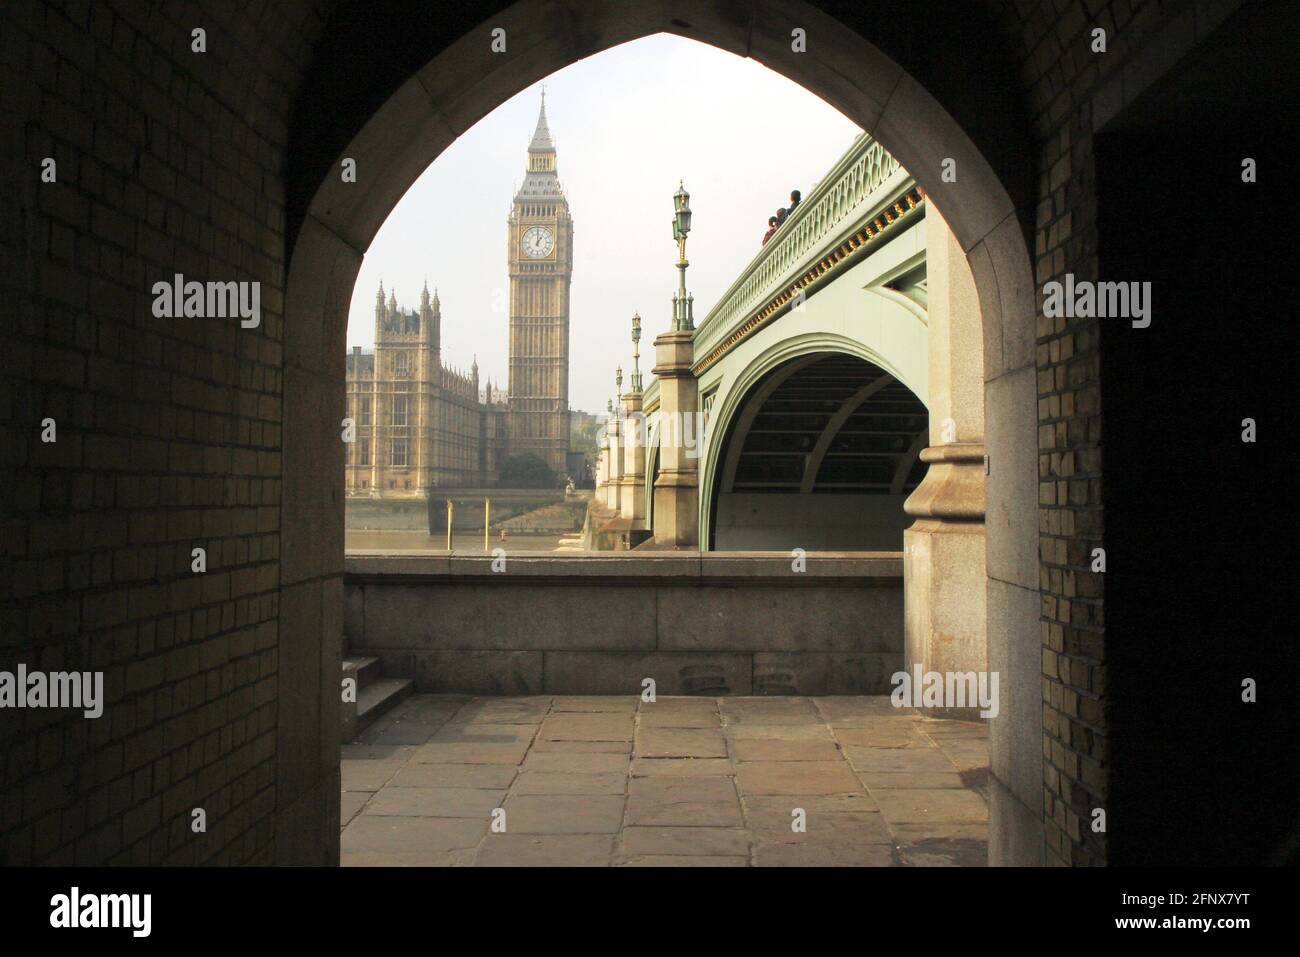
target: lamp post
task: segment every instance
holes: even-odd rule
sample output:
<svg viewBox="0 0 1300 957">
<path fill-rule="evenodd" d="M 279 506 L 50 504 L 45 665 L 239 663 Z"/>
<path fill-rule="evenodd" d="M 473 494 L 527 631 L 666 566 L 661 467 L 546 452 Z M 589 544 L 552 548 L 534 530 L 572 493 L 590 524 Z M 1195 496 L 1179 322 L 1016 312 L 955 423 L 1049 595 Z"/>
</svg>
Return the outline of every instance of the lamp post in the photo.
<svg viewBox="0 0 1300 957">
<path fill-rule="evenodd" d="M 655 365 L 652 371 L 659 381 L 659 457 L 653 492 L 653 536 L 659 546 L 689 550 L 699 547 L 698 447 L 683 441 L 685 430 L 682 424 L 694 420 L 698 406 L 698 384 L 693 368 L 695 346 L 694 342 L 693 299 L 686 291 L 686 242 L 691 226 L 692 215 L 684 183 L 680 183 L 674 197 L 673 235 L 678 245 L 678 287 L 673 296 L 673 319 L 671 329 L 655 338 Z"/>
<path fill-rule="evenodd" d="M 689 206 L 689 194 L 684 188 L 684 183 L 679 180 L 679 188 L 673 196 L 674 205 L 673 234 L 679 248 L 679 258 L 676 265 L 679 271 L 679 280 L 678 289 L 673 299 L 674 308 L 673 331 L 690 331 L 694 329 L 693 320 L 693 296 L 688 296 L 685 282 L 686 270 L 689 264 L 686 258 L 686 242 L 691 226 L 692 212 Z"/>
<path fill-rule="evenodd" d="M 631 377 L 631 391 L 638 396 L 642 391 L 642 379 L 639 369 L 639 343 L 641 336 L 641 319 L 638 313 L 632 317 L 632 341 L 634 346 L 633 355 L 633 367 Z"/>
</svg>

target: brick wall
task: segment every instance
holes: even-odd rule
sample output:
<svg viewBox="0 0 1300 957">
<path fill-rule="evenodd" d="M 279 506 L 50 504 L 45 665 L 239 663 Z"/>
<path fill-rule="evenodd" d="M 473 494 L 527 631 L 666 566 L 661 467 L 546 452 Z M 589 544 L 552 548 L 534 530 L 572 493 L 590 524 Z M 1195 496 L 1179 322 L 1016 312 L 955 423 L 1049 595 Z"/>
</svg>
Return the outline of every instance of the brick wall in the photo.
<svg viewBox="0 0 1300 957">
<path fill-rule="evenodd" d="M 1040 584 L 1042 600 L 1044 817 L 1048 863 L 1082 865 L 1107 862 L 1106 834 L 1092 831 L 1092 809 L 1107 807 L 1106 654 L 1103 577 L 1090 571 L 1092 550 L 1103 543 L 1099 319 L 1047 318 L 1038 317 L 1036 365 L 1038 372 Z M 1037 200 L 1033 215 L 1035 278 L 1038 288 L 1071 272 L 1079 279 L 1097 279 L 1097 204 L 1093 146 L 1094 130 L 1112 113 L 1111 100 L 1132 100 L 1198 36 L 1223 20 L 1236 4 L 1164 2 L 1157 0 L 1091 0 L 1058 3 L 1015 3 L 994 10 L 1021 62 L 1020 76 L 1032 111 L 1039 146 Z M 1106 30 L 1106 53 L 1091 50 L 1094 28 Z M 1096 115 L 1101 102 L 1108 115 Z"/>
<path fill-rule="evenodd" d="M 262 4 L 238 13 L 234 4 L 12 2 L 0 7 L 0 130 L 5 171 L 0 188 L 0 287 L 5 305 L 0 482 L 6 501 L 0 569 L 0 669 L 103 670 L 107 704 L 98 720 L 65 710 L 5 711 L 0 726 L 0 862 L 269 862 L 275 839 L 279 609 L 282 289 L 285 269 L 282 171 L 289 112 L 320 21 L 302 4 Z M 237 319 L 155 319 L 150 287 L 178 272 L 196 279 L 261 281 L 261 327 L 242 330 Z M 42 443 L 39 423 L 48 416 L 57 422 L 57 442 Z M 191 572 L 191 549 L 206 548 L 207 574 Z M 207 833 L 190 831 L 191 809 L 207 811 Z M 206 29 L 207 53 L 190 51 L 194 27 Z M 57 182 L 39 180 L 44 156 L 57 162 Z"/>
</svg>

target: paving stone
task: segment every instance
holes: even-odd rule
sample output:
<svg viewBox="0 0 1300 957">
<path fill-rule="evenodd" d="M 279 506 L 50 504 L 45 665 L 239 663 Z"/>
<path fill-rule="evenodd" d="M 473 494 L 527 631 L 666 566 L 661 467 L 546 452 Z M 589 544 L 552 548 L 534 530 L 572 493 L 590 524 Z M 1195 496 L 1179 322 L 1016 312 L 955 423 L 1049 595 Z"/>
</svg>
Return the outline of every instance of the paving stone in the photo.
<svg viewBox="0 0 1300 957">
<path fill-rule="evenodd" d="M 385 817 L 360 814 L 344 829 L 341 836 L 341 857 L 345 864 L 354 853 L 365 853 L 390 857 L 393 862 L 434 864 L 439 853 L 457 849 L 473 849 L 487 832 L 488 820 L 418 817 Z"/>
<path fill-rule="evenodd" d="M 889 695 L 872 695 L 870 696 L 836 696 L 814 697 L 813 704 L 828 724 L 838 724 L 860 720 L 914 714 L 913 709 L 895 708 Z"/>
<path fill-rule="evenodd" d="M 720 731 L 693 729 L 670 728 L 666 729 L 643 729 L 638 731 L 636 739 L 636 753 L 639 757 L 680 758 L 724 758 L 728 757 L 726 741 Z"/>
<path fill-rule="evenodd" d="M 890 727 L 838 727 L 834 729 L 834 736 L 842 747 L 854 746 L 895 749 L 906 748 L 934 748 L 934 742 L 914 727 L 909 725 L 899 724 Z"/>
<path fill-rule="evenodd" d="M 959 770 L 972 770 L 989 767 L 989 752 L 987 742 L 981 740 L 961 739 L 940 739 L 939 748 Z"/>
<path fill-rule="evenodd" d="M 859 779 L 869 790 L 882 789 L 900 789 L 964 788 L 968 786 L 960 774 L 953 772 L 924 771 L 914 772 L 863 772 L 858 774 Z"/>
<path fill-rule="evenodd" d="M 452 718 L 463 705 L 464 701 L 450 701 L 426 695 L 416 695 L 403 700 L 388 714 L 384 716 L 385 721 L 390 718 L 401 721 L 415 721 L 425 723 L 444 723 Z"/>
<path fill-rule="evenodd" d="M 382 852 L 366 851 L 351 851 L 341 855 L 340 865 L 346 867 L 443 867 L 468 866 L 472 864 L 476 853 L 474 847 L 442 851 L 413 852 L 405 851 Z"/>
<path fill-rule="evenodd" d="M 476 698 L 465 702 L 451 720 L 455 723 L 539 724 L 551 706 L 550 696 L 541 698 L 512 697 L 506 698 Z"/>
<path fill-rule="evenodd" d="M 372 796 L 370 792 L 352 791 L 354 792 L 343 791 L 341 795 L 340 806 L 340 827 L 345 827 L 361 810 L 365 804 Z"/>
<path fill-rule="evenodd" d="M 563 794 L 584 795 L 622 795 L 626 792 L 627 776 L 625 772 L 592 773 L 541 771 L 532 771 L 525 769 L 520 773 L 511 790 L 513 794 L 528 795 Z"/>
<path fill-rule="evenodd" d="M 742 794 L 755 794 L 808 795 L 861 792 L 864 787 L 844 760 L 833 761 L 751 762 L 737 764 L 737 786 Z"/>
<path fill-rule="evenodd" d="M 761 740 L 832 741 L 832 731 L 826 724 L 773 725 L 769 724 L 742 724 L 740 725 L 725 725 L 723 730 L 726 737 L 734 741 L 756 739 Z"/>
<path fill-rule="evenodd" d="M 510 724 L 454 724 L 444 725 L 431 738 L 431 742 L 461 742 L 498 743 L 520 741 L 530 742 L 535 735 L 536 728 L 528 725 Z"/>
<path fill-rule="evenodd" d="M 810 704 L 761 707 L 762 706 L 735 706 L 728 708 L 725 702 L 720 706 L 726 726 L 755 725 L 783 725 L 824 724 L 822 718 Z"/>
<path fill-rule="evenodd" d="M 713 777 L 672 778 L 667 777 L 632 778 L 629 787 L 630 792 L 626 822 L 631 826 L 741 827 L 743 820 L 734 785 L 729 778 Z"/>
<path fill-rule="evenodd" d="M 670 697 L 652 703 L 624 695 L 589 699 L 578 697 L 414 699 L 377 734 L 428 741 L 419 745 L 368 741 L 342 747 L 341 842 L 346 866 L 552 865 L 561 866 L 740 866 L 759 865 L 906 865 L 979 866 L 987 863 L 987 805 L 979 790 L 987 784 L 987 728 L 983 723 L 940 720 L 881 708 L 887 697 L 722 699 Z M 491 811 L 505 807 L 507 833 L 490 834 Z M 795 806 L 806 812 L 806 831 L 790 830 Z"/>
<path fill-rule="evenodd" d="M 633 778 L 629 785 L 629 793 L 631 797 L 666 803 L 682 801 L 693 802 L 719 802 L 739 805 L 739 800 L 735 786 L 730 779 L 719 777 L 680 777 L 658 776 L 654 777 Z"/>
<path fill-rule="evenodd" d="M 418 722 L 407 723 L 403 722 L 369 728 L 359 736 L 358 741 L 363 744 L 386 745 L 424 745 L 441 726 L 440 723 L 429 724 Z"/>
<path fill-rule="evenodd" d="M 506 800 L 504 807 L 506 814 L 506 834 L 617 834 L 622 822 L 625 798 L 621 796 L 572 795 L 551 795 L 539 796 L 511 794 Z"/>
<path fill-rule="evenodd" d="M 615 713 L 631 713 L 636 711 L 640 700 L 639 695 L 602 696 L 594 695 L 590 696 L 556 696 L 553 700 L 551 708 L 552 713 L 574 712 Z"/>
<path fill-rule="evenodd" d="M 745 831 L 739 828 L 691 827 L 655 827 L 633 826 L 622 831 L 622 853 L 634 856 L 649 855 L 749 856 L 749 841 Z"/>
<path fill-rule="evenodd" d="M 931 839 L 983 841 L 987 843 L 989 828 L 987 824 L 930 822 L 925 824 L 905 823 L 891 823 L 890 828 L 897 844 L 920 843 Z"/>
<path fill-rule="evenodd" d="M 632 714 L 597 713 L 593 714 L 565 714 L 548 716 L 541 726 L 540 739 L 556 741 L 632 741 L 634 727 Z"/>
<path fill-rule="evenodd" d="M 406 761 L 344 760 L 340 762 L 341 786 L 343 791 L 357 791 L 372 792 L 377 791 L 391 780 L 394 775 L 405 765 Z"/>
<path fill-rule="evenodd" d="M 889 844 L 803 843 L 798 844 L 780 843 L 761 843 L 754 849 L 754 866 L 776 866 L 780 867 L 801 866 L 817 867 L 834 866 L 868 866 L 885 867 L 895 865 L 894 848 Z"/>
<path fill-rule="evenodd" d="M 748 696 L 726 697 L 717 699 L 719 709 L 726 713 L 802 713 L 811 715 L 818 720 L 822 720 L 813 698 L 798 696 L 774 696 Z"/>
<path fill-rule="evenodd" d="M 650 702 L 642 701 L 639 708 L 639 713 L 643 715 L 654 713 L 678 712 L 683 713 L 697 712 L 702 713 L 718 713 L 718 699 L 711 697 L 681 696 L 670 696 L 658 695 L 654 701 Z"/>
<path fill-rule="evenodd" d="M 843 759 L 838 749 L 833 742 L 817 740 L 761 739 L 746 738 L 735 741 L 733 745 L 735 759 L 739 762 L 760 761 L 839 761 Z"/>
<path fill-rule="evenodd" d="M 988 865 L 988 848 L 987 841 L 937 838 L 899 845 L 898 855 L 904 865 L 911 866 L 943 866 L 984 867 Z"/>
<path fill-rule="evenodd" d="M 930 772 L 953 773 L 957 769 L 939 748 L 871 748 L 846 745 L 843 749 L 845 758 L 855 771 L 864 772 Z"/>
<path fill-rule="evenodd" d="M 412 758 L 413 763 L 498 764 L 516 766 L 521 763 L 529 747 L 529 741 L 505 741 L 501 742 L 431 742 L 416 750 Z"/>
<path fill-rule="evenodd" d="M 404 788 L 408 787 L 423 788 L 471 788 L 504 790 L 509 787 L 518 772 L 514 765 L 417 763 L 413 762 L 399 769 L 387 784 L 387 788 Z"/>
<path fill-rule="evenodd" d="M 501 805 L 506 794 L 505 790 L 434 787 L 386 787 L 371 798 L 363 813 L 367 815 L 489 819 L 492 811 Z"/>
<path fill-rule="evenodd" d="M 682 728 L 712 729 L 716 730 L 722 727 L 721 716 L 715 712 L 681 710 L 664 712 L 640 712 L 638 716 L 638 728 L 643 729 Z"/>
<path fill-rule="evenodd" d="M 341 760 L 370 760 L 403 762 L 409 759 L 414 750 L 412 746 L 347 743 L 341 746 Z"/>
<path fill-rule="evenodd" d="M 734 856 L 644 855 L 631 858 L 618 865 L 628 867 L 749 867 L 748 857 Z"/>
<path fill-rule="evenodd" d="M 656 802 L 645 799 L 629 799 L 627 820 L 628 826 L 716 827 L 731 828 L 743 826 L 743 818 L 738 805 L 710 802 L 682 802 L 668 803 Z"/>
<path fill-rule="evenodd" d="M 934 737 L 966 738 L 987 740 L 989 728 L 988 724 L 982 721 L 975 722 L 952 719 L 937 719 L 923 718 L 921 725 L 924 732 Z"/>
<path fill-rule="evenodd" d="M 891 825 L 895 823 L 986 823 L 988 815 L 986 802 L 976 794 L 968 790 L 948 789 L 884 789 L 872 792 L 872 796 Z"/>
<path fill-rule="evenodd" d="M 620 754 L 630 757 L 632 746 L 631 740 L 615 741 L 557 741 L 538 739 L 533 744 L 530 754 L 552 753 L 563 754 Z"/>
<path fill-rule="evenodd" d="M 776 843 L 839 840 L 854 843 L 893 843 L 893 835 L 888 823 L 869 796 L 862 794 L 800 797 L 793 796 L 777 797 L 742 797 L 746 823 L 750 833 L 767 841 Z M 795 807 L 804 810 L 805 831 L 797 832 L 792 829 Z"/>
<path fill-rule="evenodd" d="M 484 840 L 473 863 L 477 867 L 509 866 L 526 867 L 609 866 L 612 860 L 614 840 L 612 836 L 584 834 L 540 835 L 500 833 L 490 833 Z"/>
<path fill-rule="evenodd" d="M 734 764 L 727 758 L 644 758 L 638 757 L 632 761 L 631 772 L 634 777 L 650 777 L 665 776 L 674 777 L 729 776 L 734 774 Z"/>
<path fill-rule="evenodd" d="M 792 800 L 791 796 L 742 795 L 742 803 L 751 826 L 765 827 L 772 826 L 788 828 L 791 819 L 790 810 L 796 806 L 802 807 L 810 814 L 827 814 L 842 815 L 849 814 L 866 815 L 879 814 L 879 809 L 872 797 L 864 792 L 853 793 L 800 796 L 798 801 Z"/>
<path fill-rule="evenodd" d="M 625 776 L 632 762 L 630 754 L 547 752 L 540 751 L 535 748 L 528 753 L 523 765 L 525 771 L 569 772 L 576 773 L 617 773 Z"/>
<path fill-rule="evenodd" d="M 755 841 L 770 843 L 802 843 L 895 844 L 895 839 L 887 821 L 880 812 L 856 812 L 844 814 L 822 813 L 805 809 L 805 831 L 794 831 L 792 808 L 786 810 L 784 821 L 772 827 L 766 826 L 767 822 L 778 816 L 774 814 L 747 818 L 748 829 Z"/>
</svg>

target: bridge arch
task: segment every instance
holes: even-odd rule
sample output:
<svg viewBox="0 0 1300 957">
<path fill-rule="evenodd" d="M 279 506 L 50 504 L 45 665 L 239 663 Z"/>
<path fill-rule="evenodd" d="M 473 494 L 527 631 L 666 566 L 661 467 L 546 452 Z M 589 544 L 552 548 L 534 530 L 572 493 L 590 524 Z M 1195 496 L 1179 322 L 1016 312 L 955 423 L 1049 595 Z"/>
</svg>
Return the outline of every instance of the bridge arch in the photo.
<svg viewBox="0 0 1300 957">
<path fill-rule="evenodd" d="M 709 521 L 700 528 L 709 548 L 721 550 L 775 549 L 901 551 L 904 528 L 910 523 L 902 503 L 918 483 L 919 450 L 928 444 L 928 413 L 925 403 L 867 347 L 834 337 L 836 349 L 809 336 L 804 348 L 784 358 L 773 358 L 786 350 L 772 349 L 763 362 L 746 370 L 745 385 L 732 388 L 708 446 L 711 464 L 701 471 L 708 483 L 700 490 Z M 854 467 L 846 474 L 836 474 L 835 464 L 847 456 Z M 746 511 L 758 515 L 757 521 L 741 518 Z M 880 428 L 892 434 L 868 434 Z"/>
<path fill-rule="evenodd" d="M 990 628 L 989 666 L 1003 669 L 1003 689 L 1015 698 L 1015 733 L 993 723 L 994 775 L 1008 779 L 1031 828 L 1042 824 L 1035 340 L 1036 299 L 1027 237 L 1032 227 L 1036 148 L 1013 68 L 998 61 L 999 35 L 983 10 L 936 3 L 950 27 L 917 45 L 905 31 L 881 30 L 875 42 L 804 0 L 624 6 L 592 0 L 522 0 L 491 15 L 468 14 L 461 37 L 429 59 L 426 29 L 395 6 L 344 5 L 330 21 L 293 116 L 286 162 L 286 240 L 288 256 L 283 344 L 281 629 L 287 634 L 322 632 L 325 647 L 341 645 L 343 496 L 344 455 L 334 426 L 343 415 L 347 308 L 362 259 L 380 226 L 415 179 L 453 140 L 501 103 L 557 69 L 619 44 L 660 32 L 684 36 L 757 61 L 807 88 L 870 132 L 910 173 L 946 220 L 972 272 L 978 293 L 984 381 L 984 443 L 995 466 L 988 481 L 988 603 L 1004 617 Z M 345 184 L 337 173 L 344 157 L 357 161 L 358 180 Z M 789 37 L 796 26 L 810 40 L 805 51 L 793 51 Z M 505 52 L 493 53 L 492 31 L 502 29 L 510 39 Z M 385 49 L 380 66 L 358 49 Z M 947 182 L 943 170 L 956 167 L 959 178 Z M 322 608 L 309 595 L 324 594 Z"/>
<path fill-rule="evenodd" d="M 924 380 L 918 381 L 915 369 L 906 369 L 863 341 L 841 334 L 825 331 L 811 331 L 784 339 L 769 346 L 732 379 L 719 387 L 719 400 L 712 413 L 700 463 L 700 474 L 707 484 L 700 488 L 702 548 L 713 548 L 713 530 L 716 519 L 716 500 L 723 471 L 723 456 L 726 437 L 736 428 L 738 418 L 760 384 L 782 368 L 791 368 L 798 360 L 827 355 L 841 355 L 855 358 L 881 370 L 905 386 L 925 404 Z"/>
</svg>

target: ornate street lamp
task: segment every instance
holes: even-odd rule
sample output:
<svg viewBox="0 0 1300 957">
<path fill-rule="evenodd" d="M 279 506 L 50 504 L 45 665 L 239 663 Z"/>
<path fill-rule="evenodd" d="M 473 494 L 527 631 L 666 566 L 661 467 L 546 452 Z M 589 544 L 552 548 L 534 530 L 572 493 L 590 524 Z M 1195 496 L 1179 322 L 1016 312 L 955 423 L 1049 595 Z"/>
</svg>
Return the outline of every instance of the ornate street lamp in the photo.
<svg viewBox="0 0 1300 957">
<path fill-rule="evenodd" d="M 685 278 L 686 270 L 689 264 L 686 258 L 686 240 L 691 228 L 692 212 L 689 206 L 689 193 L 685 190 L 683 182 L 679 180 L 679 188 L 673 196 L 674 206 L 673 235 L 679 246 L 679 258 L 677 265 L 679 272 L 679 283 L 677 292 L 673 298 L 673 331 L 689 331 L 694 329 L 693 320 L 693 296 L 687 296 Z"/>
<path fill-rule="evenodd" d="M 631 377 L 631 390 L 633 394 L 642 394 L 642 379 L 639 369 L 639 343 L 641 336 L 641 319 L 638 313 L 632 317 L 632 340 L 634 345 L 633 358 L 633 369 Z"/>
</svg>

